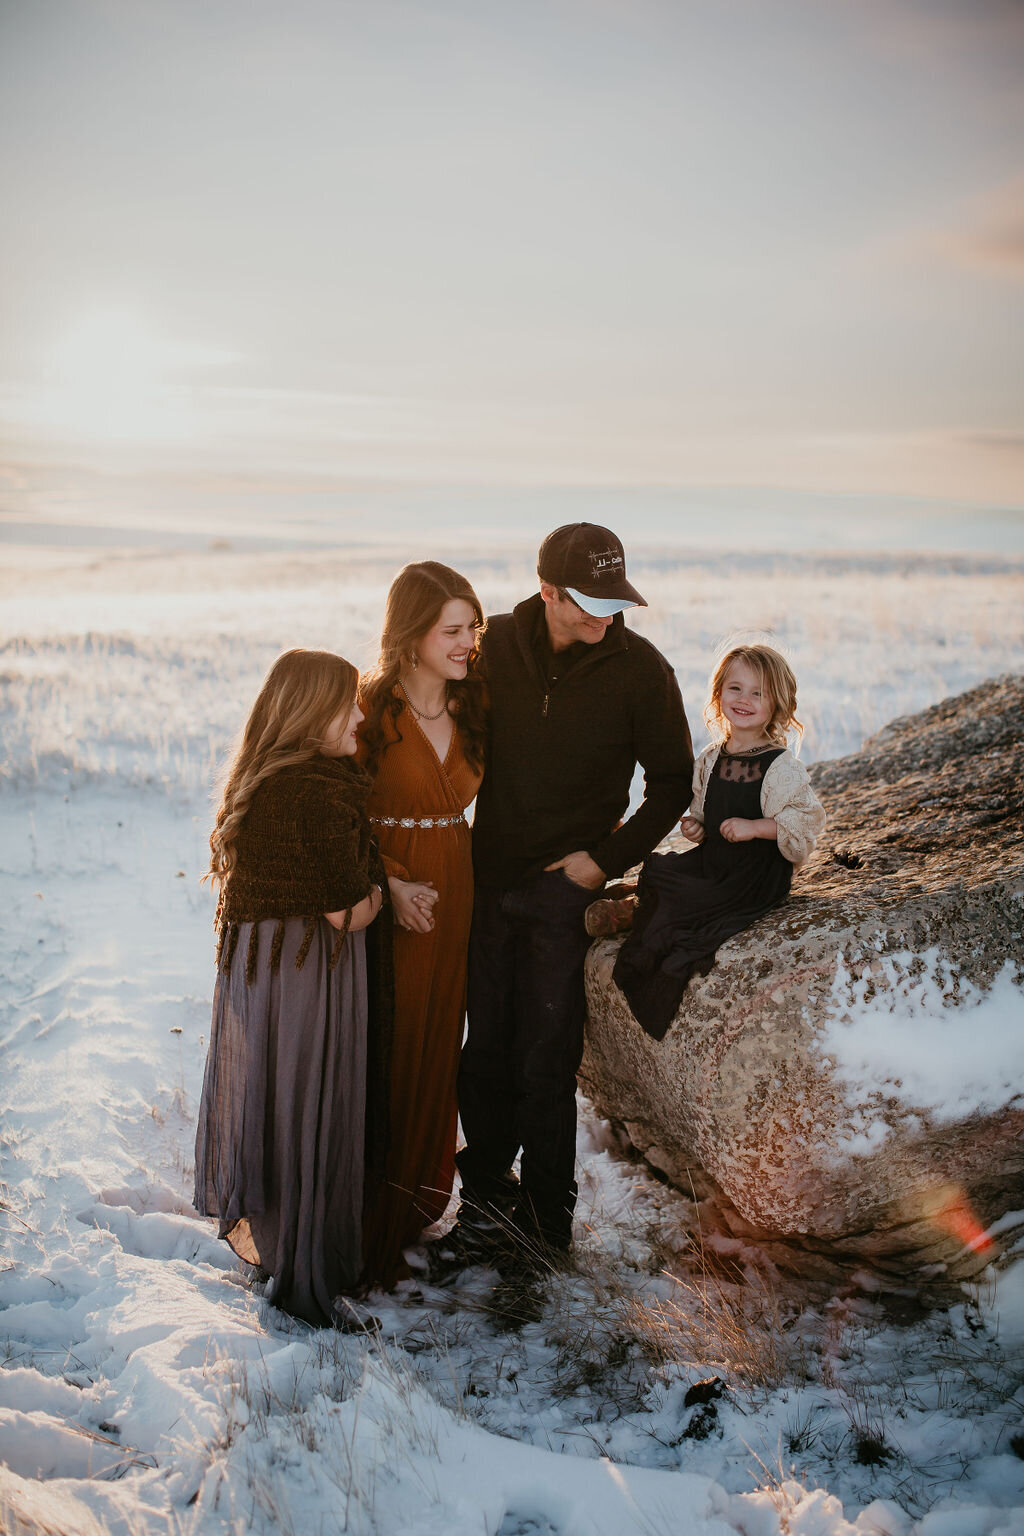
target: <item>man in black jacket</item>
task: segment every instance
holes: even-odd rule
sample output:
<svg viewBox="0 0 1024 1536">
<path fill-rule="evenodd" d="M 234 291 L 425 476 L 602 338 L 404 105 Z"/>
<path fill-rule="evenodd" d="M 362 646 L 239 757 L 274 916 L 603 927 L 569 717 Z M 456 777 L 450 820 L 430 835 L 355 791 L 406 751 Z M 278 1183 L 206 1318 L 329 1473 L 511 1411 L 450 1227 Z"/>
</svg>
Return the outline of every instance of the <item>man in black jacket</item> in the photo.
<svg viewBox="0 0 1024 1536">
<path fill-rule="evenodd" d="M 568 1250 L 575 1202 L 575 1078 L 582 1054 L 585 1011 L 583 964 L 589 942 L 583 912 L 607 880 L 643 860 L 689 804 L 693 758 L 689 731 L 673 669 L 649 642 L 624 626 L 622 610 L 646 603 L 627 579 L 622 545 L 613 532 L 581 522 L 557 529 L 544 540 L 538 558 L 540 592 L 489 622 L 480 646 L 491 706 L 486 772 L 476 805 L 473 840 L 476 891 L 468 973 L 468 1034 L 459 1073 L 459 1106 L 467 1145 L 459 1155 L 462 1195 L 454 1249 L 469 1259 L 511 1227 L 527 1252 Z M 645 773 L 645 797 L 638 809 L 623 823 L 637 762 Z M 521 1148 L 521 1182 L 517 1187 L 510 1168 Z"/>
</svg>

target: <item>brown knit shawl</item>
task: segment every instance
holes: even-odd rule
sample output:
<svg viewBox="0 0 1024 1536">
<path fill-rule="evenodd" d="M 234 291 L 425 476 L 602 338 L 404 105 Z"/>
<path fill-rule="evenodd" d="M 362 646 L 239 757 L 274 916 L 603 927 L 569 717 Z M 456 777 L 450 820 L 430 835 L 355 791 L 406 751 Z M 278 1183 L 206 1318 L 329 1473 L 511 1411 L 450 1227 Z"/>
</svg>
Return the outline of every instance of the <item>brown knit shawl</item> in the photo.
<svg viewBox="0 0 1024 1536">
<path fill-rule="evenodd" d="M 302 968 L 320 915 L 350 908 L 367 896 L 375 883 L 387 890 L 383 866 L 364 811 L 372 779 L 351 757 L 330 758 L 319 755 L 305 762 L 283 768 L 258 787 L 240 826 L 235 844 L 236 862 L 223 887 L 217 913 L 218 965 L 229 969 L 242 924 L 278 918 L 269 964 L 275 969 L 279 963 L 285 917 L 306 917 L 307 929 L 295 965 Z M 256 974 L 258 934 L 252 928 L 246 967 L 247 981 Z M 336 965 L 349 923 L 337 934 L 330 966 Z"/>
<path fill-rule="evenodd" d="M 249 983 L 256 976 L 258 921 L 278 917 L 269 960 L 272 969 L 279 968 L 285 917 L 304 916 L 308 923 L 295 965 L 301 969 L 322 913 L 348 908 L 366 896 L 374 884 L 381 885 L 385 907 L 365 932 L 368 993 L 365 1150 L 367 1172 L 379 1179 L 384 1177 L 389 1133 L 389 1096 L 393 1017 L 392 925 L 386 873 L 364 811 L 372 780 L 353 758 L 330 759 L 321 756 L 281 770 L 258 788 L 240 827 L 236 845 L 237 861 L 222 890 L 218 912 L 217 965 L 229 970 L 242 922 L 253 922 L 245 965 Z M 348 924 L 335 937 L 330 966 L 339 960 Z"/>
</svg>

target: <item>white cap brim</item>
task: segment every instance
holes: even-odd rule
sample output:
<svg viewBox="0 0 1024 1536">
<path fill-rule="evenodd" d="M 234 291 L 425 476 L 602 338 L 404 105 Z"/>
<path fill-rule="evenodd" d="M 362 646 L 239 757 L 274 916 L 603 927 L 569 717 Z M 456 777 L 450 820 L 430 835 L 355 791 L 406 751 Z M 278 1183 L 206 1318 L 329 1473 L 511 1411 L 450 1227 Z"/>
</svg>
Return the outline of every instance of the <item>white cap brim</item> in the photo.
<svg viewBox="0 0 1024 1536">
<path fill-rule="evenodd" d="M 591 615 L 597 617 L 608 617 L 637 605 L 634 601 L 628 600 L 587 596 L 577 590 L 567 586 L 565 589 L 573 600 L 580 607 Z"/>
</svg>

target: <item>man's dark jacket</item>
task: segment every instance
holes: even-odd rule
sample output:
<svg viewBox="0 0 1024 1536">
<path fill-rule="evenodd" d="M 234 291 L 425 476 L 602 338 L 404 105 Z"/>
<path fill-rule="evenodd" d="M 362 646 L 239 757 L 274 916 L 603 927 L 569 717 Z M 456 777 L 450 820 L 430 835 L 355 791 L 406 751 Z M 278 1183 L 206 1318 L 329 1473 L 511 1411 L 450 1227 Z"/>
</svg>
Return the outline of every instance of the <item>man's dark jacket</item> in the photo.
<svg viewBox="0 0 1024 1536">
<path fill-rule="evenodd" d="M 486 769 L 475 812 L 473 839 L 475 877 L 480 885 L 505 888 L 517 884 L 570 852 L 585 849 L 609 878 L 640 862 L 690 804 L 693 758 L 690 734 L 674 671 L 651 643 L 626 627 L 619 613 L 599 643 L 577 646 L 555 658 L 556 681 L 550 682 L 546 669 L 544 599 L 538 593 L 508 613 L 490 619 L 481 643 L 482 663 L 490 693 L 491 711 Z M 636 763 L 643 767 L 646 785 L 644 802 L 622 826 Z"/>
</svg>

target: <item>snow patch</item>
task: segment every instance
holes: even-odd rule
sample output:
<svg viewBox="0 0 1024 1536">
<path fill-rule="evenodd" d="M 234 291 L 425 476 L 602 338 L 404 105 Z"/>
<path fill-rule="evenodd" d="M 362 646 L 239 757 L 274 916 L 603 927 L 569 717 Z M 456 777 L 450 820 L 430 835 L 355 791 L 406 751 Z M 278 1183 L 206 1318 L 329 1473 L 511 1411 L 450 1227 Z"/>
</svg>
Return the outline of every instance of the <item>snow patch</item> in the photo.
<svg viewBox="0 0 1024 1536">
<path fill-rule="evenodd" d="M 854 975 L 839 954 L 824 1027 L 816 1049 L 846 1088 L 852 1115 L 842 1150 L 866 1155 L 877 1149 L 889 1135 L 889 1125 L 873 1108 L 882 1099 L 897 1098 L 901 1106 L 947 1123 L 1021 1102 L 1024 1079 L 1024 989 L 1017 980 L 1014 966 L 1008 961 L 986 991 L 956 973 L 948 958 L 933 947 L 917 955 L 903 953 L 874 958 L 864 974 Z"/>
</svg>

